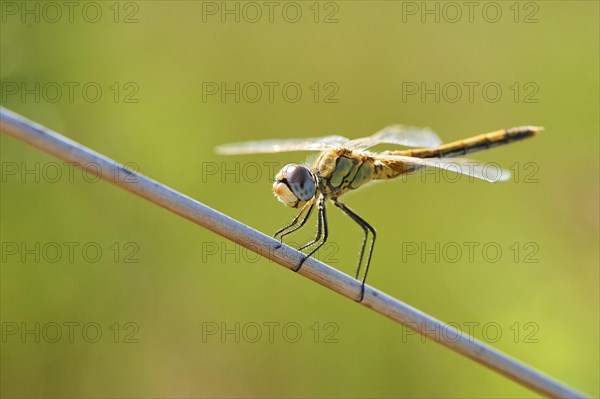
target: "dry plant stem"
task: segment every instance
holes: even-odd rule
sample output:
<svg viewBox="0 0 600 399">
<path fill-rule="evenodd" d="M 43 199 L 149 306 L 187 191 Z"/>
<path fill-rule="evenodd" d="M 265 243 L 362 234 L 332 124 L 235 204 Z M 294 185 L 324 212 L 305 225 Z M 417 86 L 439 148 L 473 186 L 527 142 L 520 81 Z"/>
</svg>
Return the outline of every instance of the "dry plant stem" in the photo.
<svg viewBox="0 0 600 399">
<path fill-rule="evenodd" d="M 140 174 L 131 171 L 114 161 L 7 109 L 0 108 L 0 129 L 5 133 L 59 158 L 83 166 L 93 164 L 95 168 L 88 168 L 87 172 L 96 171 L 100 177 L 171 211 L 275 262 L 289 269 L 295 269 L 304 255 L 289 246 L 280 245 L 279 241 L 255 230 L 197 201 Z M 362 305 L 412 329 L 425 336 L 543 395 L 550 397 L 585 397 L 584 395 L 526 365 L 450 326 L 370 286 L 366 286 Z M 354 301 L 360 296 L 361 282 L 313 258 L 308 258 L 298 273 Z M 122 176 L 117 180 L 114 176 Z"/>
</svg>

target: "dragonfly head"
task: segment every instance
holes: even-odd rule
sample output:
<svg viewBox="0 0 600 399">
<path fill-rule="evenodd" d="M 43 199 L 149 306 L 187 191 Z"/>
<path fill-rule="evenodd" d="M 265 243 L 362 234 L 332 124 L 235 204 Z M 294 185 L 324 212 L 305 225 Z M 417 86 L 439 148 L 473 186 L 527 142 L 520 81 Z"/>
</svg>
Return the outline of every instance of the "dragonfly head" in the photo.
<svg viewBox="0 0 600 399">
<path fill-rule="evenodd" d="M 315 178 L 309 169 L 305 166 L 294 164 L 286 164 L 276 176 L 276 180 L 273 184 L 273 190 L 279 201 L 290 207 L 295 208 L 303 206 L 306 202 L 314 197 L 316 193 L 316 189 Z"/>
</svg>

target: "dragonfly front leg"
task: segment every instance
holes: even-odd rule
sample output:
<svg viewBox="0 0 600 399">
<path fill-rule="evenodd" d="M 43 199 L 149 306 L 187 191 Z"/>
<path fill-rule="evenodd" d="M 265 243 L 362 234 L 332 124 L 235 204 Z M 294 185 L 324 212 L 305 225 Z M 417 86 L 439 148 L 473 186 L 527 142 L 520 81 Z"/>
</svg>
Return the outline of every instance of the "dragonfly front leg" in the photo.
<svg viewBox="0 0 600 399">
<path fill-rule="evenodd" d="M 279 235 L 279 240 L 280 242 L 278 248 L 282 245 L 283 241 L 283 237 L 303 227 L 310 216 L 314 207 L 315 202 L 312 200 L 304 205 L 302 209 L 289 225 L 285 226 L 279 230 L 274 234 L 274 238 L 277 238 Z M 301 217 L 303 217 L 299 225 L 297 225 Z"/>
<path fill-rule="evenodd" d="M 321 247 L 327 241 L 328 235 L 328 228 L 326 216 L 325 203 L 325 196 L 320 195 L 318 202 L 318 215 L 317 232 L 314 240 L 313 240 L 297 249 L 300 251 L 316 244 L 317 244 L 301 261 L 296 269 L 292 269 L 295 273 L 302 267 L 303 263 Z"/>
<path fill-rule="evenodd" d="M 373 227 L 344 204 L 336 200 L 333 200 L 334 204 L 357 223 L 361 226 L 365 234 L 363 240 L 359 260 L 355 278 L 358 279 L 364 255 L 369 233 L 370 231 L 373 237 L 370 244 L 365 266 L 365 272 L 362 279 L 361 292 L 358 302 L 362 302 L 364 295 L 364 290 L 366 279 L 369 269 L 372 254 L 374 247 L 376 237 L 376 233 Z"/>
</svg>

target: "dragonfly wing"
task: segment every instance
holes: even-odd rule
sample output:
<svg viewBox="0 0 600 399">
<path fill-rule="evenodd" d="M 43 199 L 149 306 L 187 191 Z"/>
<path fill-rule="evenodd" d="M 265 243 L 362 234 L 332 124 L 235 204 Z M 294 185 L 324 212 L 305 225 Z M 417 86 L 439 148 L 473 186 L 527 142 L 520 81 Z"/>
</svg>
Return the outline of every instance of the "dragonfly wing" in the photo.
<svg viewBox="0 0 600 399">
<path fill-rule="evenodd" d="M 400 162 L 427 167 L 434 167 L 480 179 L 490 182 L 506 181 L 510 179 L 511 175 L 510 171 L 501 168 L 494 164 L 462 158 L 420 158 L 398 155 L 380 155 L 375 158 L 385 162 Z"/>
<path fill-rule="evenodd" d="M 252 141 L 222 145 L 215 148 L 216 153 L 227 155 L 238 154 L 265 153 L 300 151 L 321 151 L 338 147 L 349 141 L 347 138 L 340 136 L 324 136 L 326 137 L 314 138 L 292 139 Z"/>
<path fill-rule="evenodd" d="M 440 138 L 434 132 L 427 128 L 410 127 L 399 125 L 392 125 L 385 128 L 371 136 L 350 141 L 344 146 L 354 149 L 366 149 L 379 144 L 393 144 L 412 147 L 427 148 L 434 148 L 440 146 L 442 142 Z"/>
</svg>

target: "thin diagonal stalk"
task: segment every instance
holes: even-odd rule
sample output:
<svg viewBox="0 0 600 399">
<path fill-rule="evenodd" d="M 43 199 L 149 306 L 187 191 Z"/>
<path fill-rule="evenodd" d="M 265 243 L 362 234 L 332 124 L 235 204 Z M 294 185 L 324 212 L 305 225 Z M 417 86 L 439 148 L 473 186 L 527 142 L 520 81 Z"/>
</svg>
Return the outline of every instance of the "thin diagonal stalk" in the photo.
<svg viewBox="0 0 600 399">
<path fill-rule="evenodd" d="M 4 108 L 0 108 L 0 128 L 3 132 L 68 162 L 84 167 L 93 164 L 95 168 L 87 168 L 88 172 L 93 171 L 100 177 L 171 211 L 275 262 L 289 269 L 295 268 L 303 257 L 301 253 L 285 245 L 279 247 L 278 241 L 243 224 L 195 200 L 140 174 L 133 172 L 114 161 L 65 137 Z M 585 397 L 585 395 L 481 342 L 457 329 L 374 288 L 366 286 L 362 305 L 412 329 L 425 336 L 541 394 L 551 397 Z M 360 296 L 361 283 L 347 275 L 311 257 L 303 265 L 298 274 L 310 279 L 344 296 L 354 300 Z M 117 176 L 131 176 L 127 179 L 114 179 L 115 171 Z"/>
</svg>

